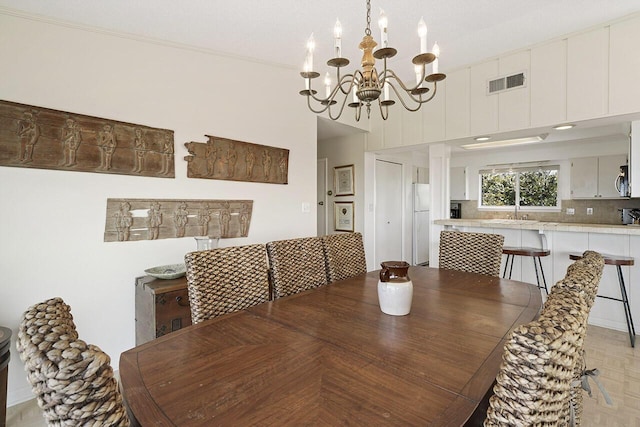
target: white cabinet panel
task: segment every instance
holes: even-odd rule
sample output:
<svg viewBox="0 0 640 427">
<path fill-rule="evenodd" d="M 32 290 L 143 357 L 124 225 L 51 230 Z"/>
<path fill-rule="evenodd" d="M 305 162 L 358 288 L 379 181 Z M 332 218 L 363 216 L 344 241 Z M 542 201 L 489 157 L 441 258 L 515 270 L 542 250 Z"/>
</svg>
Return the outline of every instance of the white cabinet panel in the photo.
<svg viewBox="0 0 640 427">
<path fill-rule="evenodd" d="M 609 109 L 612 114 L 630 113 L 640 111 L 640 84 L 638 84 L 638 76 L 640 76 L 640 15 L 610 26 L 610 63 L 609 70 L 610 74 L 609 99 Z"/>
<path fill-rule="evenodd" d="M 624 310 L 622 303 L 602 298 L 597 298 L 590 314 L 589 322 L 598 325 L 625 331 L 627 330 Z M 629 256 L 629 236 L 593 233 L 589 233 L 589 245 L 588 249 L 603 253 L 624 256 Z M 603 295 L 615 298 L 621 298 L 621 293 L 618 279 L 616 266 L 609 265 L 605 265 L 598 290 L 598 295 Z M 622 267 L 622 271 L 626 287 L 627 292 L 629 292 L 629 267 Z"/>
<path fill-rule="evenodd" d="M 620 171 L 620 166 L 627 164 L 627 155 L 616 155 L 614 156 L 605 156 L 599 157 L 598 170 L 598 181 L 599 185 L 598 190 L 599 197 L 608 198 L 616 198 L 621 197 L 615 188 L 615 180 Z"/>
<path fill-rule="evenodd" d="M 446 139 L 454 139 L 469 136 L 470 132 L 470 72 L 469 68 L 465 68 L 449 73 L 446 78 L 445 109 L 446 122 L 445 128 Z"/>
<path fill-rule="evenodd" d="M 422 142 L 428 142 L 441 141 L 445 140 L 445 111 L 447 86 L 448 76 L 447 79 L 438 85 L 435 97 L 430 101 L 422 106 L 421 111 L 419 114 L 422 119 Z"/>
<path fill-rule="evenodd" d="M 527 128 L 530 127 L 530 87 L 529 83 L 530 53 L 528 49 L 520 52 L 499 58 L 499 76 L 508 76 L 522 72 L 525 74 L 525 86 L 505 91 L 498 94 L 498 107 L 499 115 L 498 119 L 499 129 L 502 131 Z"/>
<path fill-rule="evenodd" d="M 597 172 L 598 168 L 598 157 L 590 157 L 588 158 L 577 158 L 571 160 L 571 196 L 573 199 L 582 198 L 591 198 L 598 197 L 598 176 Z"/>
<path fill-rule="evenodd" d="M 531 126 L 535 127 L 559 124 L 566 121 L 567 95 L 567 40 L 565 39 L 531 49 L 530 82 L 531 114 Z"/>
<path fill-rule="evenodd" d="M 571 121 L 600 117 L 607 114 L 608 110 L 609 60 L 609 28 L 607 27 L 574 36 L 568 39 L 567 87 L 567 119 Z"/>
<path fill-rule="evenodd" d="M 471 135 L 477 135 L 490 133 L 498 131 L 498 94 L 487 95 L 487 81 L 499 77 L 498 59 L 472 66 L 470 70 L 470 129 Z"/>
<path fill-rule="evenodd" d="M 629 268 L 630 272 L 628 279 L 628 294 L 630 306 L 636 329 L 637 332 L 640 319 L 640 236 L 630 236 L 629 255 L 634 258 L 635 262 L 634 266 Z"/>
<path fill-rule="evenodd" d="M 450 200 L 468 200 L 469 198 L 467 187 L 468 187 L 468 183 L 466 175 L 466 167 L 451 167 L 450 170 Z"/>
<path fill-rule="evenodd" d="M 401 116 L 401 140 L 400 145 L 414 145 L 422 142 L 422 111 L 416 112 L 412 112 L 405 109 L 404 107 L 398 106 L 399 108 L 393 113 L 399 113 Z"/>
<path fill-rule="evenodd" d="M 620 166 L 627 163 L 627 156 L 623 154 L 609 156 L 578 158 L 571 160 L 571 196 L 573 199 L 588 198 L 616 198 L 620 197 L 615 189 L 614 182 L 617 175 L 618 175 Z"/>
</svg>

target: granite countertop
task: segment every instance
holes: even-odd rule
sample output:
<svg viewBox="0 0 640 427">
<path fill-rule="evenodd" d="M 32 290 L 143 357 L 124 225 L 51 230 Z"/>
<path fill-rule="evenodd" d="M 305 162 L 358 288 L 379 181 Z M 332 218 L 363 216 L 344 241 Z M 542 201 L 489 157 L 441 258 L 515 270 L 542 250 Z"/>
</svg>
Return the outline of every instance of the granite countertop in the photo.
<svg viewBox="0 0 640 427">
<path fill-rule="evenodd" d="M 640 225 L 591 224 L 583 223 L 571 223 L 549 222 L 530 220 L 489 219 L 441 219 L 433 221 L 435 224 L 452 226 L 467 227 L 502 228 L 548 231 L 559 231 L 580 232 L 599 233 L 629 235 L 640 235 Z"/>
</svg>

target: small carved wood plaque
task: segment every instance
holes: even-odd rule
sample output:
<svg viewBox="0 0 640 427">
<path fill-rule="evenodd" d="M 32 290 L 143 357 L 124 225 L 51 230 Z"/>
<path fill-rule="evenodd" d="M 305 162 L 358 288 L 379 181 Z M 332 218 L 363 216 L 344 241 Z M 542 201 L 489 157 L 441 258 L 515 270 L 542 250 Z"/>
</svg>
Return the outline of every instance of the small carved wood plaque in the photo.
<svg viewBox="0 0 640 427">
<path fill-rule="evenodd" d="M 251 220 L 253 200 L 178 200 L 156 199 L 107 199 L 107 205 L 104 242 L 124 241 L 151 240 L 192 236 L 205 236 L 225 238 L 247 237 Z"/>
<path fill-rule="evenodd" d="M 281 184 L 288 184 L 288 172 L 289 150 L 280 148 L 261 145 L 206 135 L 208 139 L 207 143 L 187 142 L 185 145 L 190 155 L 184 158 L 188 163 L 187 176 L 191 178 L 200 178 Z"/>
<path fill-rule="evenodd" d="M 0 100 L 0 165 L 7 166 L 146 176 L 170 178 L 175 177 L 174 160 L 174 138 L 173 131 L 55 110 Z"/>
</svg>

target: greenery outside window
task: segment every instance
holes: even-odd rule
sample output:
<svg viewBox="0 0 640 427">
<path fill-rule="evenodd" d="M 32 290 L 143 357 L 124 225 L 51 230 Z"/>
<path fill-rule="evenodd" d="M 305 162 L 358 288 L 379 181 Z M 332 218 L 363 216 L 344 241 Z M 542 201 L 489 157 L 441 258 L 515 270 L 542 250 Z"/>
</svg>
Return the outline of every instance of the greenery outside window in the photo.
<svg viewBox="0 0 640 427">
<path fill-rule="evenodd" d="M 481 188 L 480 207 L 511 207 L 518 206 L 529 209 L 559 208 L 558 195 L 558 179 L 559 165 L 540 167 L 480 170 L 480 184 Z"/>
</svg>

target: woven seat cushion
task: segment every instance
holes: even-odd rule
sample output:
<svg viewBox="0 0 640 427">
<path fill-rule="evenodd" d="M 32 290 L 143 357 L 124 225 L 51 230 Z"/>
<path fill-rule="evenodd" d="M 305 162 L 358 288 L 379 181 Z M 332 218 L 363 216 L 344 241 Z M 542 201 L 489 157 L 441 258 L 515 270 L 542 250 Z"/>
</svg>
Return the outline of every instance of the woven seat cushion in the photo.
<svg viewBox="0 0 640 427">
<path fill-rule="evenodd" d="M 48 424 L 54 426 L 126 426 L 130 425 L 118 386 L 111 367 L 109 356 L 98 347 L 87 343 L 78 338 L 70 311 L 70 307 L 60 298 L 52 298 L 42 303 L 32 306 L 23 314 L 18 333 L 17 348 L 27 371 L 27 376 L 38 403 Z"/>
<path fill-rule="evenodd" d="M 274 298 L 278 298 L 328 284 L 322 240 L 318 237 L 309 237 L 268 242 L 266 246 L 270 264 Z"/>
<path fill-rule="evenodd" d="M 367 270 L 362 235 L 357 233 L 348 233 L 334 234 L 323 236 L 322 240 L 324 252 L 326 259 L 327 273 L 329 283 L 345 279 L 365 273 Z"/>
<path fill-rule="evenodd" d="M 500 276 L 500 266 L 502 255 L 502 249 L 504 241 L 504 236 L 498 234 L 476 233 L 449 231 L 441 231 L 440 237 L 439 252 L 439 267 L 446 269 L 483 274 L 498 277 Z"/>
<path fill-rule="evenodd" d="M 196 324 L 208 319 L 225 314 L 245 309 L 269 300 L 269 291 L 268 268 L 266 250 L 264 245 L 257 244 L 222 248 L 205 251 L 192 252 L 185 255 L 187 285 L 192 319 L 192 323 Z"/>
</svg>

